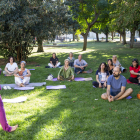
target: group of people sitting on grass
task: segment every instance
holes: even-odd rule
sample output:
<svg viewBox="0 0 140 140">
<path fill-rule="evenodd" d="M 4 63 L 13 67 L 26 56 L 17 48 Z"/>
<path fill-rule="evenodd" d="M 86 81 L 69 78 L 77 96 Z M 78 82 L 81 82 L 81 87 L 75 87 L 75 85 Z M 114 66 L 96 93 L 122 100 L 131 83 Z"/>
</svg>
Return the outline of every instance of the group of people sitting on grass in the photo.
<svg viewBox="0 0 140 140">
<path fill-rule="evenodd" d="M 104 61 L 99 66 L 98 70 L 96 72 L 96 81 L 93 81 L 93 86 L 97 88 L 107 88 L 107 91 L 101 95 L 101 98 L 110 102 L 117 100 L 119 100 L 125 98 L 130 95 L 133 91 L 132 87 L 126 90 L 126 86 L 127 82 L 125 77 L 121 75 L 121 72 L 125 72 L 127 70 L 123 68 L 118 60 L 116 55 L 113 55 L 113 59 L 108 59 L 107 65 Z M 86 61 L 82 59 L 82 55 L 78 55 L 78 59 L 75 60 L 72 53 L 70 53 L 68 58 L 64 60 L 64 66 L 62 66 L 58 74 L 58 80 L 74 80 L 74 72 L 77 74 L 84 73 L 92 73 L 92 70 L 86 71 L 85 70 L 85 69 L 88 65 Z M 29 70 L 25 68 L 26 64 L 26 62 L 25 61 L 21 61 L 20 66 L 21 67 L 19 70 L 17 65 L 14 61 L 14 57 L 9 57 L 9 62 L 6 66 L 4 71 L 3 72 L 6 76 L 10 76 L 14 75 L 15 77 L 15 83 L 20 86 L 22 87 L 29 83 L 31 74 Z M 130 76 L 129 81 L 133 83 L 138 83 L 136 84 L 140 85 L 140 68 L 139 63 L 137 59 L 133 59 L 132 64 L 129 68 L 130 72 Z M 12 127 L 8 125 L 1 97 L 0 95 L 0 122 L 3 128 L 3 130 L 10 132 L 14 131 L 19 126 L 17 125 Z M 50 63 L 48 64 L 51 68 L 55 68 L 59 66 L 61 64 L 55 54 L 54 52 L 53 55 L 50 59 Z M 73 71 L 72 67 L 74 67 L 74 71 Z"/>
</svg>

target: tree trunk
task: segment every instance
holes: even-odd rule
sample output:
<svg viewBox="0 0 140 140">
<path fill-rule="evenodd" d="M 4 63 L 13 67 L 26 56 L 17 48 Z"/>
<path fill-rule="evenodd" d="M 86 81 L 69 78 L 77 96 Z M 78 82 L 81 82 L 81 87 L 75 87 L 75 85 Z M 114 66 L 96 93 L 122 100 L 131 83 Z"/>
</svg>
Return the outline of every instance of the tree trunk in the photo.
<svg viewBox="0 0 140 140">
<path fill-rule="evenodd" d="M 135 32 L 134 28 L 131 32 L 131 39 L 130 44 L 130 48 L 133 48 L 134 40 Z"/>
<path fill-rule="evenodd" d="M 37 39 L 38 43 L 38 48 L 37 52 L 44 52 L 42 43 L 42 39 Z"/>
<path fill-rule="evenodd" d="M 120 35 L 120 43 L 121 41 L 121 33 Z"/>
<path fill-rule="evenodd" d="M 106 42 L 108 42 L 108 34 L 106 34 Z"/>
<path fill-rule="evenodd" d="M 97 32 L 96 35 L 97 42 L 99 42 L 99 37 Z"/>
<path fill-rule="evenodd" d="M 17 46 L 17 61 L 20 62 L 20 46 Z"/>
<path fill-rule="evenodd" d="M 75 41 L 75 32 L 73 32 L 73 41 Z"/>
<path fill-rule="evenodd" d="M 122 35 L 123 39 L 123 45 L 127 44 L 126 41 L 126 33 L 125 33 Z"/>
<path fill-rule="evenodd" d="M 83 47 L 83 51 L 86 51 L 87 45 L 87 34 L 83 35 L 84 40 Z"/>
<path fill-rule="evenodd" d="M 112 41 L 113 39 L 113 31 L 112 33 Z"/>
<path fill-rule="evenodd" d="M 140 29 L 139 31 L 139 38 L 140 36 Z"/>
<path fill-rule="evenodd" d="M 114 38 L 115 36 L 115 31 L 114 33 Z"/>
<path fill-rule="evenodd" d="M 123 45 L 127 44 L 126 41 L 126 33 L 124 28 L 122 33 L 123 41 Z"/>
</svg>

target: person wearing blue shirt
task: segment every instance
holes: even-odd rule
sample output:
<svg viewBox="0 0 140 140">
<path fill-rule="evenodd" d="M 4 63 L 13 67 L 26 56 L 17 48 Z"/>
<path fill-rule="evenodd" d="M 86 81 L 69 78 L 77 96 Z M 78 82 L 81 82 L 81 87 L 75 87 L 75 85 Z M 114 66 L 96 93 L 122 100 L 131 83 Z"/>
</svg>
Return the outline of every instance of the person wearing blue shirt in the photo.
<svg viewBox="0 0 140 140">
<path fill-rule="evenodd" d="M 108 80 L 107 81 L 107 93 L 103 93 L 101 96 L 101 98 L 109 101 L 110 102 L 117 100 L 119 100 L 125 98 L 130 95 L 133 91 L 133 90 L 134 89 L 130 88 L 126 90 L 126 86 L 127 82 L 125 77 L 121 75 L 121 71 L 119 66 L 116 66 L 113 70 L 113 75 L 109 76 Z"/>
</svg>

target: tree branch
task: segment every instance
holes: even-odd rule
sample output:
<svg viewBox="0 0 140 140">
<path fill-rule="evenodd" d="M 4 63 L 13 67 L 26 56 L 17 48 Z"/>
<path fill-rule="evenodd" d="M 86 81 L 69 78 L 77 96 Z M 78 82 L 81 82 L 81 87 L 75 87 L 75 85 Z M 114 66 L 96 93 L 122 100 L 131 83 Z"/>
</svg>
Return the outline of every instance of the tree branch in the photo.
<svg viewBox="0 0 140 140">
<path fill-rule="evenodd" d="M 88 23 L 86 17 L 85 19 L 88 26 L 90 24 Z"/>
<path fill-rule="evenodd" d="M 81 33 L 82 36 L 86 35 L 84 34 L 86 33 Z"/>
<path fill-rule="evenodd" d="M 94 11 L 96 16 L 96 9 L 94 4 L 93 7 L 94 5 Z"/>
<path fill-rule="evenodd" d="M 99 14 L 95 14 L 95 17 L 93 21 L 89 24 L 89 28 L 91 28 L 95 23 L 95 21 L 96 23 L 99 16 Z"/>
</svg>

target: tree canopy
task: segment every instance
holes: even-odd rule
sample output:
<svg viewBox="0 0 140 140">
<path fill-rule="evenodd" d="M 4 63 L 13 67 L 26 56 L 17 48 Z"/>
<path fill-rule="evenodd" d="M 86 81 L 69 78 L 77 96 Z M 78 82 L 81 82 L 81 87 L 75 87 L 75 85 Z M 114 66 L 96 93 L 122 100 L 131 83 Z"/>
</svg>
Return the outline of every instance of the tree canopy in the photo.
<svg viewBox="0 0 140 140">
<path fill-rule="evenodd" d="M 108 20 L 110 11 L 114 9 L 114 5 L 111 2 L 113 1 L 105 0 L 73 0 L 69 0 L 65 3 L 69 6 L 74 19 L 77 20 L 80 26 L 80 28 L 77 32 L 82 35 L 84 39 L 83 50 L 86 50 L 87 44 L 87 37 L 89 32 L 93 26 L 96 28 L 100 28 L 100 23 L 106 23 Z"/>
<path fill-rule="evenodd" d="M 54 39 L 56 34 L 61 34 L 65 28 L 65 23 L 67 20 L 67 15 L 68 11 L 66 6 L 61 1 L 55 0 L 57 1 L 49 0 L 33 0 L 35 1 L 29 0 L 23 0 L 25 1 L 17 0 L 1 0 L 0 3 L 0 41 L 1 45 L 0 45 L 3 57 L 13 56 L 15 57 L 17 61 L 19 61 L 23 59 L 27 59 L 28 55 L 30 55 L 33 48 L 30 43 L 33 43 L 34 38 L 37 37 L 37 39 L 39 46 L 38 51 L 43 51 L 42 42 L 43 39 L 47 39 L 52 40 Z"/>
</svg>

